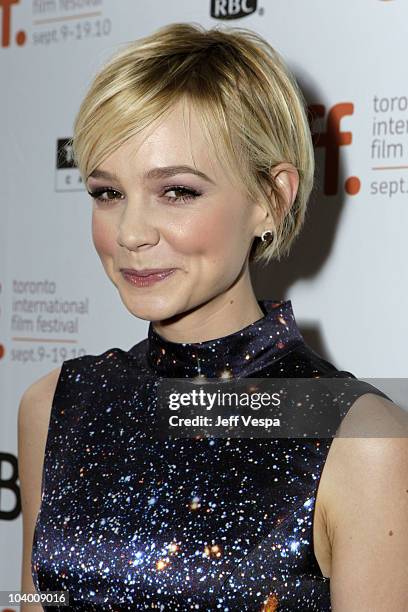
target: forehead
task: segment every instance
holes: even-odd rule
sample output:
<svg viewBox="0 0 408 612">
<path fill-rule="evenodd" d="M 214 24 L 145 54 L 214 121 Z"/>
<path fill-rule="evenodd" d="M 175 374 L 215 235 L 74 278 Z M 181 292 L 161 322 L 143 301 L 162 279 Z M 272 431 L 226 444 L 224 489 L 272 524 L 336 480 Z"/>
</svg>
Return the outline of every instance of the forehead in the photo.
<svg viewBox="0 0 408 612">
<path fill-rule="evenodd" d="M 105 169 L 115 168 L 115 172 L 125 174 L 143 173 L 151 167 L 186 165 L 196 167 L 204 173 L 215 180 L 220 177 L 220 171 L 215 160 L 215 153 L 213 145 L 206 137 L 196 111 L 189 102 L 179 101 L 165 114 L 139 133 L 131 137 L 110 155 L 101 166 Z"/>
</svg>

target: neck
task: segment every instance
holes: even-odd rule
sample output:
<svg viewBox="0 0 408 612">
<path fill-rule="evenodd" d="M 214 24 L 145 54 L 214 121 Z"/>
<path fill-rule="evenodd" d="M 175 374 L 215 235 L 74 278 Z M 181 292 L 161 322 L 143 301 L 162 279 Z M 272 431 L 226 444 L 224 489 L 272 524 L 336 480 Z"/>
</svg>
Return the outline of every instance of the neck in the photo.
<svg viewBox="0 0 408 612">
<path fill-rule="evenodd" d="M 236 283 L 225 292 L 195 307 L 188 309 L 180 315 L 176 315 L 166 320 L 152 322 L 153 328 L 161 337 L 171 342 L 186 343 L 202 342 L 231 334 L 261 319 L 265 314 L 262 310 L 255 295 L 248 275 L 240 281 Z"/>
</svg>

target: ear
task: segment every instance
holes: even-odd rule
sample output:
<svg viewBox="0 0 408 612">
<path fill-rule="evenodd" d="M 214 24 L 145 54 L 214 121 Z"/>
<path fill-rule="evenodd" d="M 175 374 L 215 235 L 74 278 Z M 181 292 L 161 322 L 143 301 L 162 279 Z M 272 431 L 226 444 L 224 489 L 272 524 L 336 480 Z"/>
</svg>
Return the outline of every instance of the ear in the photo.
<svg viewBox="0 0 408 612">
<path fill-rule="evenodd" d="M 284 212 L 288 213 L 294 202 L 298 191 L 299 183 L 299 174 L 294 165 L 286 162 L 279 164 L 272 169 L 271 174 L 284 197 Z"/>
<path fill-rule="evenodd" d="M 285 216 L 289 211 L 295 200 L 299 185 L 299 175 L 297 170 L 293 164 L 287 162 L 283 162 L 278 164 L 271 169 L 271 175 L 272 179 L 277 185 L 283 196 L 284 209 L 280 212 Z M 274 233 L 274 223 L 271 213 L 262 207 L 262 220 L 256 228 L 256 233 L 260 235 L 265 229 L 269 229 Z M 274 206 L 276 197 L 271 188 L 268 194 Z"/>
</svg>

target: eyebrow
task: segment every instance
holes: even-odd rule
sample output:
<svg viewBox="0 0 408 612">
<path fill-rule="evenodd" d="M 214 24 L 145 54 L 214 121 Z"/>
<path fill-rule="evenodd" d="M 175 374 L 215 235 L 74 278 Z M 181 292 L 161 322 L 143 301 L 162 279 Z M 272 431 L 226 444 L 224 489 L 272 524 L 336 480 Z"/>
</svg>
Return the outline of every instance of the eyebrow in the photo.
<svg viewBox="0 0 408 612">
<path fill-rule="evenodd" d="M 146 172 L 143 176 L 144 179 L 156 179 L 167 178 L 182 173 L 193 174 L 213 184 L 215 184 L 213 180 L 209 178 L 206 174 L 197 169 L 187 165 L 178 165 L 174 166 L 156 167 Z M 88 177 L 111 179 L 113 179 L 119 182 L 119 177 L 114 173 L 110 173 L 103 170 L 95 169 Z"/>
</svg>

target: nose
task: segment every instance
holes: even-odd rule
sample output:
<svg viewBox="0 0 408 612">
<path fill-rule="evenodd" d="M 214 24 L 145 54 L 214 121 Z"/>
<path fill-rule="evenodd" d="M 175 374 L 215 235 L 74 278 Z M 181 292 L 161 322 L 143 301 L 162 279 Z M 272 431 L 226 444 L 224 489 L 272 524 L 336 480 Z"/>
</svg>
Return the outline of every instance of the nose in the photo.
<svg viewBox="0 0 408 612">
<path fill-rule="evenodd" d="M 119 245 L 125 247 L 130 250 L 134 250 L 142 246 L 149 245 L 155 245 L 159 240 L 160 234 L 154 223 L 151 215 L 148 210 L 148 205 L 140 199 L 131 201 L 129 198 L 127 205 L 124 207 L 118 230 L 117 241 Z"/>
</svg>

